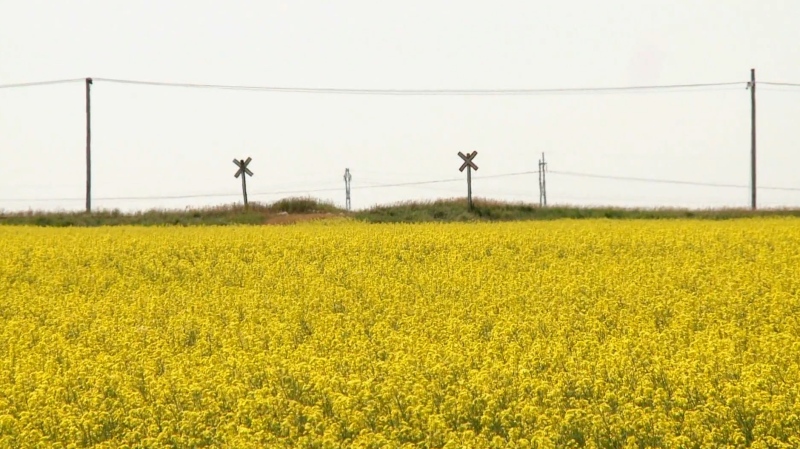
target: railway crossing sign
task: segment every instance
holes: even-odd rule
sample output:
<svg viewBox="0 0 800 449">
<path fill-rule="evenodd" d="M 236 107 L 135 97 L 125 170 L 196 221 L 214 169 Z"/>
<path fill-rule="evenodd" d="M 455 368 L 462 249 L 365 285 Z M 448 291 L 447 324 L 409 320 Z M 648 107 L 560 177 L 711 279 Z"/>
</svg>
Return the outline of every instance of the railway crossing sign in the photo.
<svg viewBox="0 0 800 449">
<path fill-rule="evenodd" d="M 253 173 L 246 166 L 251 162 L 252 158 L 248 157 L 246 160 L 240 161 L 236 159 L 233 160 L 233 163 L 239 167 L 235 175 L 237 179 L 241 174 L 245 173 L 248 175 L 253 176 Z"/>
<path fill-rule="evenodd" d="M 233 163 L 239 168 L 234 175 L 236 179 L 241 176 L 242 180 L 243 198 L 245 207 L 248 207 L 248 202 L 246 188 L 246 179 L 247 175 L 253 176 L 253 172 L 247 167 L 253 158 L 247 156 L 247 160 L 241 160 L 233 159 Z"/>
<path fill-rule="evenodd" d="M 472 153 L 465 155 L 461 152 L 458 152 L 458 155 L 463 159 L 463 163 L 459 169 L 462 173 L 464 169 L 468 167 L 478 171 L 478 167 L 473 161 L 473 160 L 477 154 L 477 151 L 473 151 Z"/>
<path fill-rule="evenodd" d="M 467 181 L 468 193 L 467 197 L 469 210 L 473 209 L 472 195 L 471 182 L 471 170 L 478 170 L 478 166 L 472 161 L 478 153 L 474 150 L 473 152 L 465 155 L 464 153 L 458 151 L 458 156 L 464 161 L 458 170 L 462 172 L 467 168 Z"/>
</svg>

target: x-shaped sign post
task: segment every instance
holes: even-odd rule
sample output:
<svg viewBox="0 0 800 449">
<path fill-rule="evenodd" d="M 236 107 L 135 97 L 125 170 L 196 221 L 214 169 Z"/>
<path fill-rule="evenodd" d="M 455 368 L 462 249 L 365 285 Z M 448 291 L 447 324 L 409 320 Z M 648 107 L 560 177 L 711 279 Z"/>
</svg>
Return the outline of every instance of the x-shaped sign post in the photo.
<svg viewBox="0 0 800 449">
<path fill-rule="evenodd" d="M 241 176 L 242 180 L 242 184 L 244 204 L 246 208 L 248 206 L 248 202 L 246 188 L 246 179 L 247 175 L 253 176 L 253 172 L 247 167 L 253 158 L 249 157 L 245 160 L 240 161 L 233 158 L 233 163 L 239 168 L 235 174 L 235 179 Z"/>
<path fill-rule="evenodd" d="M 459 171 L 463 172 L 466 167 L 467 171 L 468 203 L 469 210 L 473 209 L 472 195 L 471 182 L 471 170 L 478 170 L 478 166 L 472 161 L 478 153 L 474 151 L 466 155 L 461 152 L 457 152 L 463 161 Z"/>
</svg>

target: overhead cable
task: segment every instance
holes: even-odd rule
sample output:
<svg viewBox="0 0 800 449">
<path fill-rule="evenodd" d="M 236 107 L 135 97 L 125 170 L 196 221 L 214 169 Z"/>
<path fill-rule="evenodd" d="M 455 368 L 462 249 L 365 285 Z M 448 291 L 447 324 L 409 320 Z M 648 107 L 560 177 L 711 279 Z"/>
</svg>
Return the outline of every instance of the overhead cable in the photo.
<svg viewBox="0 0 800 449">
<path fill-rule="evenodd" d="M 77 82 L 82 82 L 86 79 L 82 78 L 77 78 L 75 79 L 66 79 L 43 81 L 35 82 L 31 82 L 11 84 L 0 84 L 0 89 L 19 88 L 50 85 L 70 83 Z"/>
<path fill-rule="evenodd" d="M 677 184 L 699 186 L 725 188 L 750 188 L 750 186 L 744 185 L 728 184 L 677 180 L 650 178 L 607 175 L 573 172 L 548 170 L 548 173 L 559 175 L 580 177 L 604 179 L 643 182 L 656 183 Z M 784 187 L 758 186 L 759 190 L 800 191 L 800 188 Z"/>
<path fill-rule="evenodd" d="M 661 90 L 700 89 L 730 86 L 745 86 L 746 82 L 732 82 L 656 85 L 604 87 L 554 88 L 520 89 L 375 89 L 292 87 L 237 85 L 203 84 L 106 78 L 93 78 L 97 82 L 104 82 L 135 85 L 212 89 L 294 93 L 357 95 L 415 95 L 419 96 L 432 95 L 446 96 L 451 95 L 459 96 L 466 95 L 503 95 L 510 96 L 556 94 L 581 93 L 628 92 Z"/>
</svg>

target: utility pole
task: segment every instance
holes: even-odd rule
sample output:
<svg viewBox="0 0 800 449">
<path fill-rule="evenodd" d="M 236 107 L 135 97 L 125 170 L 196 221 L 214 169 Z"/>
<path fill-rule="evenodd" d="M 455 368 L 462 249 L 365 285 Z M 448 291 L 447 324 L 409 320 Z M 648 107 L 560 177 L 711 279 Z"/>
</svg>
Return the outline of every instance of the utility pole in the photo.
<svg viewBox="0 0 800 449">
<path fill-rule="evenodd" d="M 351 181 L 352 177 L 349 171 L 349 168 L 346 168 L 345 172 L 344 177 L 346 192 L 346 210 L 349 212 L 351 209 Z"/>
<path fill-rule="evenodd" d="M 540 204 L 539 202 L 540 207 L 547 207 L 546 186 L 546 165 L 544 153 L 542 153 L 542 157 L 539 161 L 538 168 L 539 180 Z"/>
<path fill-rule="evenodd" d="M 754 211 L 757 208 L 756 195 L 757 186 L 756 181 L 756 92 L 755 69 L 751 68 L 751 79 L 748 85 L 751 92 L 751 207 Z"/>
<path fill-rule="evenodd" d="M 86 212 L 91 213 L 91 106 L 90 87 L 93 83 L 92 78 L 85 78 L 86 112 Z"/>
</svg>

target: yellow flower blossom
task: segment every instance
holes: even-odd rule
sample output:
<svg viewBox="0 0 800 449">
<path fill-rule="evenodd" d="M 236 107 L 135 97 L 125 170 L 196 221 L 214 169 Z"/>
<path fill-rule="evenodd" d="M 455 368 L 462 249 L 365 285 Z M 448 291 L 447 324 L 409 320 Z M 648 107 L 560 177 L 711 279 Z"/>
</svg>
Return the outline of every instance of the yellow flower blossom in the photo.
<svg viewBox="0 0 800 449">
<path fill-rule="evenodd" d="M 600 220 L 486 224 L 365 225 L 346 221 L 285 227 L 115 228 L 72 229 L 1 227 L 0 237 L 0 448 L 55 447 L 237 447 L 376 448 L 380 447 L 493 448 L 798 447 L 800 435 L 800 220 L 785 218 L 760 218 L 724 221 L 620 221 Z"/>
</svg>

